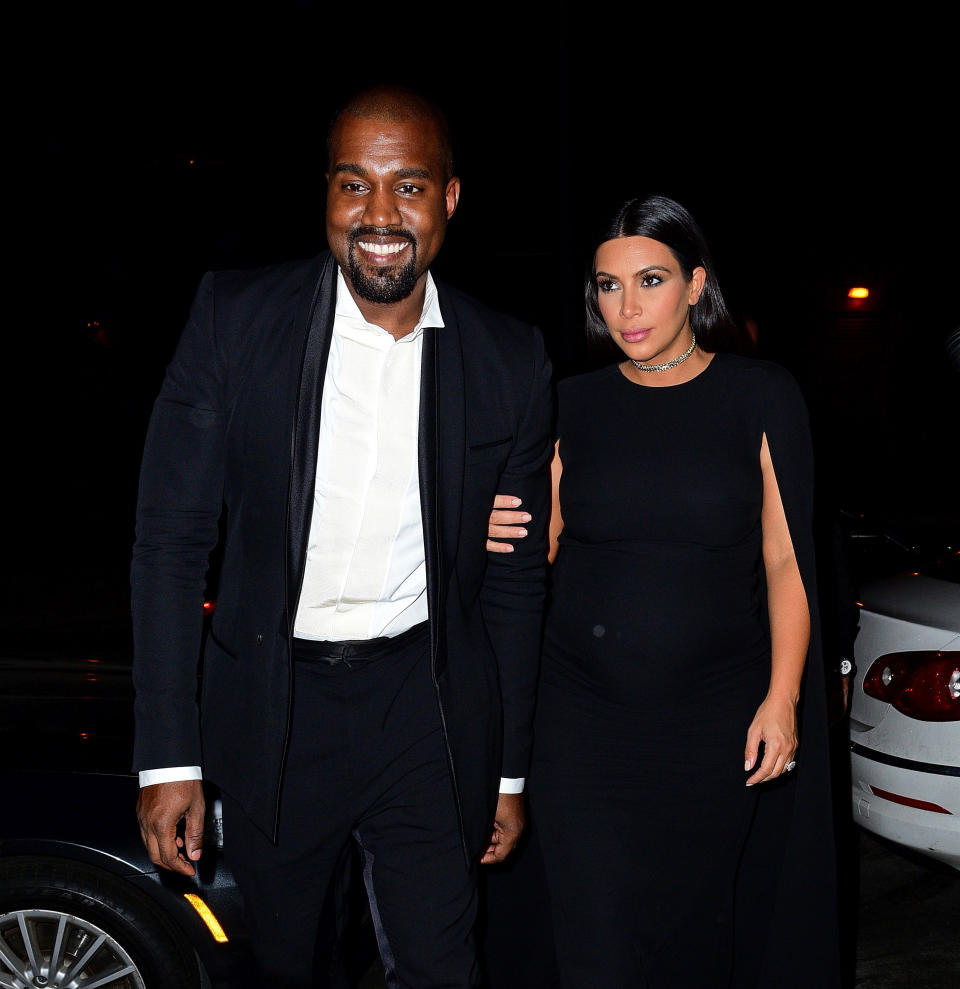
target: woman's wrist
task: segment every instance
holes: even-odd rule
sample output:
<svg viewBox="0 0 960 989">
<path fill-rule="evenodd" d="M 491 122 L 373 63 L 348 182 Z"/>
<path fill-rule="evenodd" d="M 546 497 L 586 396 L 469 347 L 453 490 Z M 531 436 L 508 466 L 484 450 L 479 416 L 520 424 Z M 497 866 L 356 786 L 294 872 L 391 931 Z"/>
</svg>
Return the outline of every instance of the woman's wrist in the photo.
<svg viewBox="0 0 960 989">
<path fill-rule="evenodd" d="M 766 695 L 766 702 L 789 705 L 795 707 L 799 699 L 799 688 L 790 687 L 777 684 L 771 684 Z"/>
</svg>

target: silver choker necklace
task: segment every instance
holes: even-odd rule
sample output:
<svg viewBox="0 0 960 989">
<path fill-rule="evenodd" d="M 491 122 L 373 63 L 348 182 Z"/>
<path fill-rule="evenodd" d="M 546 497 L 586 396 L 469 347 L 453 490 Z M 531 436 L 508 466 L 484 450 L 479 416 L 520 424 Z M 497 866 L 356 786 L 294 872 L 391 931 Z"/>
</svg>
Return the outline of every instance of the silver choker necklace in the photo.
<svg viewBox="0 0 960 989">
<path fill-rule="evenodd" d="M 634 366 L 637 370 L 645 372 L 662 372 L 677 367 L 686 361 L 692 354 L 696 346 L 696 337 L 693 336 L 692 341 L 689 347 L 684 353 L 669 361 L 658 364 L 648 364 L 629 358 L 628 359 Z"/>
</svg>

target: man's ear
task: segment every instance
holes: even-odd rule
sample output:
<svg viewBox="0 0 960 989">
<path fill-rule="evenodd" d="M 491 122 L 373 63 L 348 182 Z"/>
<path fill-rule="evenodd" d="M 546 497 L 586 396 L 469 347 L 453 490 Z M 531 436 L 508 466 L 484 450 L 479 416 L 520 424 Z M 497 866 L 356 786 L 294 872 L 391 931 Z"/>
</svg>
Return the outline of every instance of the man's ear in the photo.
<svg viewBox="0 0 960 989">
<path fill-rule="evenodd" d="M 448 220 L 453 216 L 458 204 L 460 193 L 460 181 L 458 177 L 452 177 L 448 182 L 445 190 L 446 212 Z"/>
</svg>

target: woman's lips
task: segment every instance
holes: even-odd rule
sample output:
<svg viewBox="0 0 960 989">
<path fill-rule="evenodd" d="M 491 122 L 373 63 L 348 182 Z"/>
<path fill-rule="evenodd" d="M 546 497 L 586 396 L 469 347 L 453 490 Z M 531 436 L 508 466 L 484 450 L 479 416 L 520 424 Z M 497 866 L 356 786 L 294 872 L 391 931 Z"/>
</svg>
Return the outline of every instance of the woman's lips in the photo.
<svg viewBox="0 0 960 989">
<path fill-rule="evenodd" d="M 632 343 L 641 341 L 647 337 L 652 331 L 650 328 L 644 328 L 640 329 L 634 329 L 621 331 L 622 338 L 627 342 Z"/>
</svg>

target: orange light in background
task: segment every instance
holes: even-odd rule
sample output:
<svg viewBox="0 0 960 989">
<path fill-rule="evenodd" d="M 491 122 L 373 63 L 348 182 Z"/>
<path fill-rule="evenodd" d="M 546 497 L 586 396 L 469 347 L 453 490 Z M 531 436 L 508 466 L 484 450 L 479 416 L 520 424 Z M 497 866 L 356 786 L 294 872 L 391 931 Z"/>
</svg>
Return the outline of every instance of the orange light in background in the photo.
<svg viewBox="0 0 960 989">
<path fill-rule="evenodd" d="M 869 297 L 870 293 L 868 288 L 864 287 L 854 287 L 849 289 L 848 294 L 848 298 L 855 299 L 865 299 Z"/>
<path fill-rule="evenodd" d="M 220 943 L 224 943 L 228 942 L 228 937 L 213 912 L 199 895 L 192 893 L 185 893 L 184 896 L 201 918 L 216 941 Z"/>
</svg>

